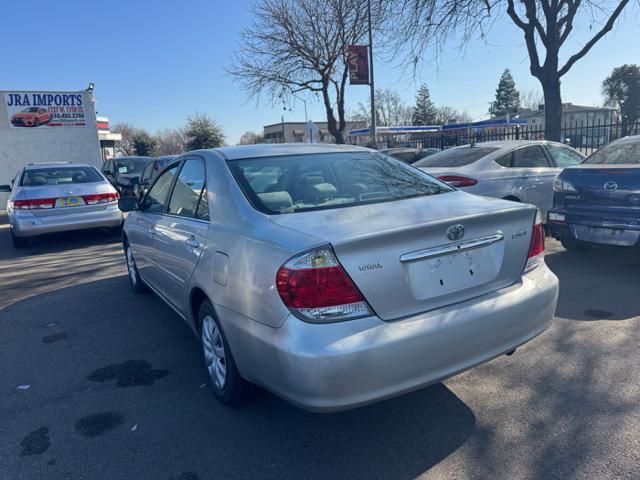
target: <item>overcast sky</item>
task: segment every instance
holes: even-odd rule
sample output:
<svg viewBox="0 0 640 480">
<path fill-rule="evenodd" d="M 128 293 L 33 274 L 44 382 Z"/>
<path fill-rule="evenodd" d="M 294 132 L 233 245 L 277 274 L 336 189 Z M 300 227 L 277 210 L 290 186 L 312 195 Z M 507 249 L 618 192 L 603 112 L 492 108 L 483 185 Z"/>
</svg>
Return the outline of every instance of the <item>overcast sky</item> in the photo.
<svg viewBox="0 0 640 480">
<path fill-rule="evenodd" d="M 238 32 L 251 22 L 248 0 L 114 0 L 99 4 L 83 1 L 32 0 L 28 2 L 7 2 L 3 7 L 3 39 L 0 73 L 0 89 L 33 90 L 79 90 L 94 82 L 99 114 L 109 116 L 112 123 L 128 122 L 151 131 L 182 126 L 186 117 L 198 110 L 216 118 L 223 126 L 229 143 L 235 143 L 246 130 L 261 131 L 263 125 L 281 121 L 304 121 L 304 110 L 301 102 L 291 111 L 283 112 L 282 106 L 256 105 L 224 71 L 237 45 Z M 452 47 L 436 68 L 425 61 L 417 78 L 398 65 L 398 58 L 391 62 L 377 57 L 375 74 L 377 87 L 396 89 L 409 105 L 413 102 L 417 85 L 426 81 L 436 105 L 449 105 L 468 112 L 474 120 L 484 118 L 501 74 L 506 66 L 512 70 L 518 89 L 539 89 L 538 81 L 530 76 L 526 51 L 521 32 L 505 17 L 497 22 L 487 43 L 477 42 L 470 45 L 463 55 Z M 562 79 L 563 101 L 592 106 L 602 104 L 600 84 L 614 67 L 627 63 L 640 63 L 640 16 L 636 8 L 625 15 L 613 31 L 605 38 Z M 348 90 L 347 109 L 353 111 L 359 102 L 368 102 L 368 86 L 352 86 Z M 576 29 L 563 53 L 565 58 L 576 51 L 589 33 L 588 24 Z M 322 104 L 308 97 L 309 116 L 316 121 L 325 120 Z"/>
</svg>

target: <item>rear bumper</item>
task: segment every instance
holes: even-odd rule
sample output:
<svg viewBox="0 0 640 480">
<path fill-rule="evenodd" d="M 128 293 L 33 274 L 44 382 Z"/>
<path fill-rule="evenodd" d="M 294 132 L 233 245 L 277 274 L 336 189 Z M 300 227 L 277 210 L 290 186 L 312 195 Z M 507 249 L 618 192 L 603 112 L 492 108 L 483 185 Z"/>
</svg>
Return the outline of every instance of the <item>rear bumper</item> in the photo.
<svg viewBox="0 0 640 480">
<path fill-rule="evenodd" d="M 633 216 L 627 216 L 615 215 L 608 211 L 582 212 L 557 208 L 550 209 L 547 223 L 550 234 L 556 238 L 574 240 L 582 242 L 602 245 L 625 246 L 633 246 L 640 244 L 640 218 Z"/>
<path fill-rule="evenodd" d="M 542 332 L 550 325 L 558 298 L 558 279 L 544 264 L 523 276 L 521 283 L 479 298 L 398 321 L 386 322 L 376 317 L 324 325 L 305 323 L 290 315 L 280 328 L 270 328 L 225 309 L 220 309 L 220 319 L 240 371 L 245 378 L 263 386 L 302 408 L 317 411 L 332 411 L 353 408 L 420 388 L 448 377 L 491 359 L 527 342 Z"/>
<path fill-rule="evenodd" d="M 13 211 L 10 220 L 13 233 L 19 237 L 26 237 L 50 233 L 95 228 L 116 227 L 122 224 L 123 218 L 122 213 L 118 208 L 116 204 L 112 205 L 108 205 L 105 209 L 96 211 L 86 212 L 61 213 L 56 215 L 36 216 L 27 211 Z"/>
</svg>

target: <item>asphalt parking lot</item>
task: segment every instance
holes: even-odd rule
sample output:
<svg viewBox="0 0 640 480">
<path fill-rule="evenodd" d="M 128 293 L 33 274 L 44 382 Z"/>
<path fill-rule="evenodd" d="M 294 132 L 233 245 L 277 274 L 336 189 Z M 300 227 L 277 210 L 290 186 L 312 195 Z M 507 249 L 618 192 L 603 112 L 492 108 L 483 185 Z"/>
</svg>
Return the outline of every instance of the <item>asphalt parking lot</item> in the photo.
<svg viewBox="0 0 640 480">
<path fill-rule="evenodd" d="M 207 379 L 197 339 L 176 315 L 152 294 L 137 296 L 130 291 L 119 240 L 101 231 L 46 237 L 19 251 L 12 249 L 5 216 L 0 218 L 0 479 L 176 479 L 185 480 L 231 478 L 439 478 L 640 478 L 640 253 L 599 249 L 583 254 L 565 252 L 556 241 L 547 238 L 547 262 L 562 282 L 555 324 L 544 334 L 518 350 L 513 356 L 506 356 L 418 392 L 349 412 L 322 415 L 304 412 L 265 392 L 246 407 L 233 409 L 219 405 L 204 385 Z"/>
</svg>

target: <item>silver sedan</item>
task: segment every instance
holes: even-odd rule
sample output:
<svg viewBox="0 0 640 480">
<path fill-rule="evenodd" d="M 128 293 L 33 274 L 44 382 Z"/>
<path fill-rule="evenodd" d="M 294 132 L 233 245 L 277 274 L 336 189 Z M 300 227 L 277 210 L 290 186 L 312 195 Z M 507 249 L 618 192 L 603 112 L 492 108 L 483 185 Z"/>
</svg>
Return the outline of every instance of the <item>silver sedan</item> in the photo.
<svg viewBox="0 0 640 480">
<path fill-rule="evenodd" d="M 92 228 L 108 228 L 117 229 L 122 225 L 123 216 L 117 205 L 119 196 L 115 189 L 96 168 L 88 164 L 66 163 L 41 163 L 27 165 L 18 172 L 12 185 L 0 185 L 0 191 L 9 193 L 7 209 L 14 248 L 20 248 L 25 246 L 29 237 L 49 233 Z"/>
<path fill-rule="evenodd" d="M 123 240 L 131 286 L 136 293 L 151 289 L 178 313 L 200 338 L 213 393 L 223 403 L 236 404 L 248 399 L 258 384 L 300 407 L 321 412 L 352 408 L 421 388 L 515 349 L 541 333 L 550 325 L 558 297 L 558 280 L 544 263 L 544 236 L 539 212 L 529 205 L 470 195 L 399 161 L 368 149 L 351 146 L 303 145 L 261 145 L 197 151 L 179 157 L 158 176 L 143 200 L 120 199 L 121 209 L 131 212 L 125 222 Z"/>
<path fill-rule="evenodd" d="M 574 166 L 582 162 L 585 157 L 575 149 L 560 143 L 544 141 L 513 140 L 515 141 L 486 142 L 451 148 L 418 161 L 414 165 L 452 185 L 462 189 L 466 192 L 533 204 L 541 210 L 544 220 L 553 202 L 553 179 L 566 167 Z"/>
</svg>

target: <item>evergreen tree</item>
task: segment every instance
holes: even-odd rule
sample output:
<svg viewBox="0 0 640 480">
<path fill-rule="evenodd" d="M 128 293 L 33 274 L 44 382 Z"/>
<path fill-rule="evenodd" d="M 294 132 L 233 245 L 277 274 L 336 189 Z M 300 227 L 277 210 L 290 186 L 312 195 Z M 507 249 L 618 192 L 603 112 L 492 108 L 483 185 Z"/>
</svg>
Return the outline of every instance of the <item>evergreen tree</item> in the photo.
<svg viewBox="0 0 640 480">
<path fill-rule="evenodd" d="M 508 68 L 502 73 L 496 92 L 495 100 L 492 103 L 489 110 L 489 114 L 493 117 L 502 116 L 512 112 L 515 109 L 520 109 L 520 95 L 515 86 L 515 82 Z"/>
<path fill-rule="evenodd" d="M 412 118 L 412 122 L 414 126 L 427 125 L 435 124 L 437 117 L 437 112 L 435 107 L 430 98 L 430 93 L 427 85 L 423 83 L 418 90 L 416 97 L 416 103 L 413 109 Z"/>
<path fill-rule="evenodd" d="M 225 137 L 221 126 L 214 120 L 201 113 L 197 113 L 195 116 L 187 118 L 187 123 L 184 132 L 187 150 L 191 150 L 215 148 L 224 145 Z"/>
</svg>

